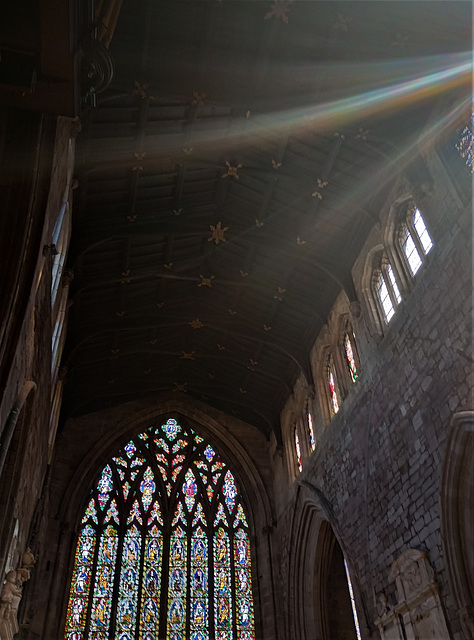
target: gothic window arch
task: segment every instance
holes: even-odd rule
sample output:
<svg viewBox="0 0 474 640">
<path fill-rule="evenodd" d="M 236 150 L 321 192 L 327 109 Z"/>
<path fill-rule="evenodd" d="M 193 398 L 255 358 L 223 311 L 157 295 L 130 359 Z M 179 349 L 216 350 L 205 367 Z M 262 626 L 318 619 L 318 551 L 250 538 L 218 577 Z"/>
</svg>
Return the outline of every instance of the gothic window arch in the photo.
<svg viewBox="0 0 474 640">
<path fill-rule="evenodd" d="M 373 295 L 377 302 L 377 306 L 380 314 L 385 323 L 388 324 L 394 315 L 398 306 L 402 300 L 398 283 L 393 268 L 386 255 L 382 254 L 379 258 L 372 275 L 372 281 Z"/>
<path fill-rule="evenodd" d="M 326 361 L 326 368 L 325 373 L 326 389 L 328 400 L 330 415 L 331 418 L 339 412 L 341 400 L 336 371 L 333 358 L 331 354 L 328 354 Z"/>
<path fill-rule="evenodd" d="M 426 258 L 433 246 L 431 238 L 420 210 L 412 200 L 406 208 L 405 214 L 399 225 L 398 232 L 398 240 L 404 260 L 404 264 L 408 266 L 411 277 L 414 277 L 426 260 Z"/>
<path fill-rule="evenodd" d="M 251 579 L 250 544 L 248 522 L 234 476 L 213 448 L 191 429 L 170 418 L 162 425 L 149 428 L 122 447 L 104 468 L 90 496 L 80 527 L 67 610 L 65 640 L 154 640 L 159 637 L 168 640 L 206 640 L 210 637 L 225 640 L 255 640 Z"/>
</svg>

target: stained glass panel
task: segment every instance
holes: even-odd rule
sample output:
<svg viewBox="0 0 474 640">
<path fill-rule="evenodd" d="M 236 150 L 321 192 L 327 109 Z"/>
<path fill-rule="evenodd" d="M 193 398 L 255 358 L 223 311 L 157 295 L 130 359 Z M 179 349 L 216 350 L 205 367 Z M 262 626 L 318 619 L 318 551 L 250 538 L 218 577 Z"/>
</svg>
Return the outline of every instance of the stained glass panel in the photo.
<svg viewBox="0 0 474 640">
<path fill-rule="evenodd" d="M 185 533 L 179 526 L 170 538 L 169 574 L 168 597 L 167 640 L 185 640 L 186 634 L 186 611 L 187 557 L 187 539 Z"/>
<path fill-rule="evenodd" d="M 155 640 L 163 634 L 167 640 L 254 640 L 253 617 L 248 540 L 248 522 L 235 478 L 214 449 L 188 428 L 184 428 L 173 418 L 163 424 L 149 429 L 124 445 L 104 468 L 87 504 L 82 520 L 68 602 L 65 635 L 66 640 Z M 246 545 L 245 560 L 237 566 L 242 553 L 242 544 Z M 163 530 L 172 532 L 164 537 Z"/>
<path fill-rule="evenodd" d="M 214 577 L 215 575 L 214 588 L 215 628 L 217 637 L 225 637 L 232 638 L 232 596 L 230 570 L 230 546 L 228 534 L 223 527 L 219 527 L 214 536 Z"/>
<path fill-rule="evenodd" d="M 310 411 L 308 407 L 307 410 L 307 422 L 309 439 L 311 450 L 314 450 L 316 445 L 316 441 L 314 431 L 312 416 Z"/>
<path fill-rule="evenodd" d="M 138 529 L 133 525 L 128 531 L 124 537 L 121 565 L 119 596 L 117 606 L 116 629 L 116 639 L 121 640 L 124 635 L 134 639 L 137 620 L 139 575 L 141 551 L 141 545 L 142 541 Z"/>
<path fill-rule="evenodd" d="M 154 640 L 157 637 L 159 628 L 159 614 L 161 587 L 161 575 L 163 542 L 160 530 L 155 526 L 153 526 L 146 537 L 145 542 L 145 552 L 143 564 L 143 572 L 140 623 L 139 629 L 140 633 L 139 640 L 147 640 L 148 637 Z"/>
<path fill-rule="evenodd" d="M 355 359 L 351 340 L 347 332 L 344 337 L 344 347 L 348 366 L 351 379 L 352 383 L 356 381 L 358 377 Z"/>
<path fill-rule="evenodd" d="M 94 640 L 101 636 L 107 637 L 110 625 L 110 618 L 112 602 L 112 593 L 114 584 L 115 572 L 115 565 L 118 543 L 117 530 L 109 525 L 102 534 L 100 539 L 97 563 L 96 568 L 92 602 L 91 617 L 89 627 L 88 640 Z"/>
<path fill-rule="evenodd" d="M 253 603 L 250 592 L 251 578 L 250 551 L 250 547 L 248 535 L 243 529 L 239 529 L 235 534 L 234 545 L 234 561 L 236 577 L 236 614 L 237 640 L 248 640 L 254 637 L 253 632 L 254 620 L 253 607 Z"/>
<path fill-rule="evenodd" d="M 91 581 L 92 566 L 96 541 L 96 534 L 93 528 L 89 524 L 82 529 L 77 545 L 75 559 L 75 566 L 71 586 L 71 592 L 68 606 L 66 622 L 66 637 L 69 638 L 75 633 L 78 640 L 82 640 Z"/>
<path fill-rule="evenodd" d="M 302 470 L 302 462 L 300 445 L 299 438 L 296 427 L 294 429 L 294 440 L 296 456 L 297 463 L 299 471 L 300 473 Z"/>
<path fill-rule="evenodd" d="M 200 640 L 205 638 L 209 638 L 209 608 L 207 590 L 208 562 L 207 545 L 207 538 L 201 527 L 198 527 L 193 534 L 191 545 L 191 568 L 190 601 L 190 636 L 191 640 Z"/>
<path fill-rule="evenodd" d="M 460 135 L 460 137 L 456 145 L 455 145 L 461 157 L 465 159 L 465 164 L 470 168 L 471 172 L 474 172 L 474 135 L 469 127 L 465 127 Z"/>
</svg>

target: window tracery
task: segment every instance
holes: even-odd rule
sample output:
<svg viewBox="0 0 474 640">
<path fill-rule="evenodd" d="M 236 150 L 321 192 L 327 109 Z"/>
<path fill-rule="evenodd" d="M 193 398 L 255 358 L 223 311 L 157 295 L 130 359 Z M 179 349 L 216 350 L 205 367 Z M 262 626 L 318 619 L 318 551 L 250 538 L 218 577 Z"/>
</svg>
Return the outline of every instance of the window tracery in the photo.
<svg viewBox="0 0 474 640">
<path fill-rule="evenodd" d="M 415 276 L 422 265 L 427 255 L 433 246 L 431 238 L 427 229 L 420 211 L 413 202 L 410 204 L 406 218 L 400 225 L 399 240 L 406 262 L 407 262 L 412 276 Z"/>
<path fill-rule="evenodd" d="M 248 523 L 234 477 L 214 449 L 188 427 L 183 427 L 173 418 L 158 427 L 151 427 L 126 444 L 106 465 L 91 495 L 81 523 L 68 604 L 65 635 L 65 640 L 155 640 L 158 636 L 171 640 L 207 640 L 210 636 L 220 640 L 255 640 L 251 582 L 251 565 Z"/>
</svg>

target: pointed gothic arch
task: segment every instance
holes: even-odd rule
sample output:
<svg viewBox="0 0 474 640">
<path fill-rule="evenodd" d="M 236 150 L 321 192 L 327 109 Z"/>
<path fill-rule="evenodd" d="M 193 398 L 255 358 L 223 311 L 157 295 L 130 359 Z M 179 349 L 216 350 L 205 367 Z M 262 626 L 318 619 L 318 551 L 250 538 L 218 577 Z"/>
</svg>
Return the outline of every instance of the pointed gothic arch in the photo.
<svg viewBox="0 0 474 640">
<path fill-rule="evenodd" d="M 150 427 L 124 445 L 109 459 L 92 491 L 81 521 L 69 598 L 65 634 L 66 639 L 112 637 L 122 640 L 150 640 L 157 635 L 172 640 L 202 640 L 210 635 L 228 640 L 251 640 L 255 637 L 253 609 L 249 529 L 243 505 L 233 474 L 214 449 L 188 426 L 183 426 L 173 417 L 164 422 Z"/>
</svg>

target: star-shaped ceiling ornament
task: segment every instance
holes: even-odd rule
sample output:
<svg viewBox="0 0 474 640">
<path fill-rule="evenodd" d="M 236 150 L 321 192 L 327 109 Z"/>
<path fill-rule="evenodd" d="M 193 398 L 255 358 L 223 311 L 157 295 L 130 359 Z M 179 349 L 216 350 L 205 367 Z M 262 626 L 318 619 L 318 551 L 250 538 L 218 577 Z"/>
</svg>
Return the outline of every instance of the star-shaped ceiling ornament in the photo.
<svg viewBox="0 0 474 640">
<path fill-rule="evenodd" d="M 240 269 L 240 274 L 242 278 L 246 278 L 248 276 L 248 272 L 243 271 L 245 270 Z"/>
<path fill-rule="evenodd" d="M 182 211 L 182 207 L 177 209 L 172 209 L 172 211 L 173 215 L 178 216 Z"/>
<path fill-rule="evenodd" d="M 224 351 L 226 348 L 225 346 L 218 343 L 217 342 L 217 346 L 220 351 Z"/>
<path fill-rule="evenodd" d="M 287 14 L 288 14 L 290 6 L 293 0 L 274 0 L 273 4 L 271 5 L 270 9 L 265 16 L 265 19 L 269 19 L 273 17 L 277 19 L 281 19 L 283 23 L 288 23 L 289 19 Z"/>
<path fill-rule="evenodd" d="M 190 322 L 189 325 L 194 329 L 200 329 L 204 327 L 204 324 L 198 319 L 200 318 L 196 318 Z"/>
<path fill-rule="evenodd" d="M 205 104 L 206 93 L 204 92 L 193 91 L 193 93 L 191 99 L 191 105 L 197 105 L 201 106 Z"/>
<path fill-rule="evenodd" d="M 157 340 L 156 338 L 149 341 L 150 346 L 151 345 L 153 345 L 157 344 Z"/>
<path fill-rule="evenodd" d="M 126 312 L 124 311 L 118 311 L 117 313 L 116 311 L 116 316 L 121 318 L 125 316 Z"/>
<path fill-rule="evenodd" d="M 351 21 L 351 18 L 343 15 L 342 13 L 338 13 L 337 18 L 333 25 L 333 29 L 346 33 L 348 32 L 349 25 Z"/>
<path fill-rule="evenodd" d="M 195 360 L 194 356 L 196 353 L 196 351 L 189 352 L 182 351 L 182 356 L 181 354 L 180 359 Z"/>
<path fill-rule="evenodd" d="M 220 242 L 226 242 L 226 237 L 225 239 L 224 234 L 230 227 L 222 227 L 222 223 L 219 221 L 216 226 L 210 224 L 210 229 L 212 233 L 211 237 L 207 239 L 210 242 L 214 240 L 217 246 Z"/>
<path fill-rule="evenodd" d="M 212 380 L 215 378 L 215 374 L 211 372 L 209 372 L 208 375 L 209 379 Z"/>
<path fill-rule="evenodd" d="M 282 301 L 282 295 L 286 292 L 286 288 L 278 287 L 277 288 L 277 293 L 272 297 L 277 300 Z"/>
<path fill-rule="evenodd" d="M 345 135 L 338 132 L 334 132 L 333 137 L 340 138 L 341 140 L 345 140 Z"/>
<path fill-rule="evenodd" d="M 282 164 L 282 162 L 279 162 L 275 161 L 272 157 L 272 166 L 274 169 L 278 169 L 281 168 Z"/>
<path fill-rule="evenodd" d="M 367 135 L 369 134 L 369 130 L 364 129 L 361 127 L 359 127 L 358 132 L 355 136 L 355 139 L 359 139 L 363 141 L 367 141 Z"/>
<path fill-rule="evenodd" d="M 228 308 L 228 311 L 229 315 L 233 316 L 237 314 L 238 313 L 234 310 L 230 308 Z"/>
<path fill-rule="evenodd" d="M 175 391 L 187 393 L 187 389 L 186 388 L 188 383 L 187 382 L 180 384 L 176 382 L 174 382 L 174 387 L 173 392 L 177 392 Z"/>
<path fill-rule="evenodd" d="M 129 223 L 133 223 L 137 218 L 137 214 L 135 214 L 127 216 L 127 220 Z"/>
<path fill-rule="evenodd" d="M 268 332 L 272 330 L 272 327 L 267 325 L 264 323 L 263 325 L 264 331 Z"/>
<path fill-rule="evenodd" d="M 238 170 L 244 166 L 240 163 L 235 166 L 230 165 L 229 161 L 226 161 L 225 164 L 227 168 L 227 172 L 222 175 L 222 178 L 233 177 L 234 177 L 239 180 Z"/>
<path fill-rule="evenodd" d="M 201 282 L 196 286 L 201 287 L 205 287 L 212 288 L 212 280 L 216 277 L 213 275 L 209 278 L 205 278 L 204 276 L 200 274 Z"/>
<path fill-rule="evenodd" d="M 157 308 L 161 309 L 163 308 L 165 303 L 163 302 L 165 301 L 161 302 L 160 302 L 156 304 Z"/>
<path fill-rule="evenodd" d="M 169 262 L 171 263 L 164 263 L 163 266 L 165 269 L 170 270 L 172 268 L 173 264 L 173 262 Z"/>
<path fill-rule="evenodd" d="M 121 280 L 121 284 L 129 284 L 131 281 L 130 275 L 131 271 L 132 270 L 128 269 L 121 273 L 122 278 Z"/>
<path fill-rule="evenodd" d="M 255 226 L 258 228 L 262 228 L 264 226 L 264 222 L 260 221 L 257 217 L 255 220 Z"/>
<path fill-rule="evenodd" d="M 306 244 L 307 242 L 308 241 L 301 239 L 298 235 L 297 240 L 297 245 L 301 246 Z"/>
<path fill-rule="evenodd" d="M 241 387 L 239 387 L 239 392 L 242 394 L 246 394 L 247 392 L 246 390 Z"/>
<path fill-rule="evenodd" d="M 134 80 L 134 88 L 131 94 L 137 96 L 143 100 L 154 100 L 154 96 L 150 95 L 148 92 L 149 84 L 143 83 Z"/>
</svg>

